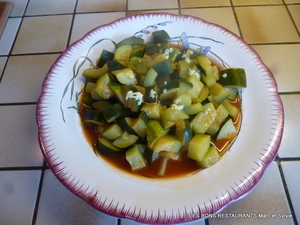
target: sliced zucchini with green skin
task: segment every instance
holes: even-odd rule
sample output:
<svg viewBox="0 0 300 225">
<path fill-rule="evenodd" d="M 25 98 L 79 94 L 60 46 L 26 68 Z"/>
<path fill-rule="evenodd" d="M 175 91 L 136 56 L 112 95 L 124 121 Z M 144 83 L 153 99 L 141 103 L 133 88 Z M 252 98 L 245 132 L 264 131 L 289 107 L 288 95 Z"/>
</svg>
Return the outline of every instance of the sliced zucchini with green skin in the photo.
<svg viewBox="0 0 300 225">
<path fill-rule="evenodd" d="M 183 109 L 186 114 L 189 115 L 195 115 L 203 111 L 203 105 L 200 103 L 195 103 L 193 104 L 189 107 L 184 107 L 184 109 Z"/>
<path fill-rule="evenodd" d="M 103 124 L 105 121 L 105 119 L 102 113 L 96 110 L 92 109 L 91 109 L 87 111 L 85 116 L 84 121 L 85 123 L 91 126 L 97 126 Z"/>
<path fill-rule="evenodd" d="M 237 131 L 233 123 L 232 119 L 229 119 L 221 128 L 217 136 L 216 140 L 225 139 L 229 139 L 233 138 Z"/>
<path fill-rule="evenodd" d="M 235 121 L 237 117 L 239 112 L 238 108 L 232 104 L 226 99 L 225 99 L 222 104 L 225 106 L 228 111 L 230 116 L 231 116 Z"/>
<path fill-rule="evenodd" d="M 171 61 L 165 60 L 162 61 L 156 64 L 152 67 L 157 73 L 158 74 L 156 79 L 160 79 L 171 74 L 174 71 L 170 62 Z"/>
<path fill-rule="evenodd" d="M 132 46 L 130 45 L 122 45 L 118 47 L 115 52 L 114 56 L 114 60 L 117 61 L 127 61 L 129 60 L 132 48 Z"/>
<path fill-rule="evenodd" d="M 190 93 L 186 92 L 184 93 L 183 93 L 174 98 L 173 103 L 179 105 L 183 105 L 185 107 L 190 107 L 192 105 L 192 101 Z"/>
<path fill-rule="evenodd" d="M 141 106 L 141 111 L 145 112 L 149 118 L 159 120 L 161 116 L 162 111 L 164 110 L 164 106 L 163 106 L 159 103 L 144 103 L 142 107 Z"/>
<path fill-rule="evenodd" d="M 155 85 L 150 86 L 146 87 L 146 92 L 144 98 L 145 96 L 145 102 L 152 103 L 156 103 L 158 101 L 157 90 L 157 86 Z"/>
<path fill-rule="evenodd" d="M 143 119 L 140 117 L 136 118 L 133 122 L 131 127 L 135 132 L 137 134 L 141 137 L 144 138 L 146 135 L 147 126 Z"/>
<path fill-rule="evenodd" d="M 102 131 L 102 136 L 109 140 L 113 141 L 119 137 L 123 134 L 123 130 L 121 128 L 118 124 L 111 124 L 109 127 L 105 128 L 103 132 Z"/>
<path fill-rule="evenodd" d="M 134 71 L 136 73 L 140 75 L 145 75 L 147 73 L 148 67 L 147 69 L 147 64 L 148 62 L 142 58 L 138 57 L 131 57 L 129 60 L 129 62 L 128 67 Z"/>
<path fill-rule="evenodd" d="M 189 75 L 189 70 L 191 63 L 194 63 L 192 62 L 188 62 L 184 59 L 177 62 L 177 69 L 179 73 L 179 77 L 184 78 L 182 79 L 187 79 L 187 78 Z"/>
<path fill-rule="evenodd" d="M 192 133 L 192 129 L 190 123 L 187 119 L 181 119 L 176 121 L 176 134 L 175 134 L 177 138 L 182 144 L 183 145 L 188 145 L 191 139 L 193 134 Z"/>
<path fill-rule="evenodd" d="M 197 161 L 202 161 L 207 153 L 210 146 L 211 136 L 206 134 L 196 134 L 191 140 L 188 146 L 188 157 Z"/>
<path fill-rule="evenodd" d="M 132 134 L 137 135 L 134 129 L 131 128 L 131 127 L 133 123 L 134 119 L 129 117 L 122 117 L 118 119 L 115 122 L 120 126 L 122 130 L 128 133 Z"/>
<path fill-rule="evenodd" d="M 212 103 L 208 103 L 204 105 L 204 110 L 196 115 L 191 122 L 191 124 L 193 132 L 197 133 L 204 134 L 210 126 L 215 120 L 216 116 L 217 116 L 216 111 Z"/>
<path fill-rule="evenodd" d="M 174 79 L 176 80 L 170 80 L 163 82 L 163 85 L 161 86 L 159 90 L 160 96 L 160 100 L 173 99 L 176 95 L 177 97 L 177 93 L 180 87 L 180 80 L 178 79 Z"/>
<path fill-rule="evenodd" d="M 213 73 L 210 73 L 206 75 L 203 74 L 201 77 L 201 78 L 207 86 L 208 87 L 210 88 L 211 87 L 217 82 L 215 76 L 214 77 Z"/>
<path fill-rule="evenodd" d="M 209 92 L 212 96 L 217 102 L 218 103 L 220 104 L 221 103 L 230 96 L 230 92 L 226 89 L 220 84 L 219 83 L 215 83 L 212 87 L 209 88 Z"/>
<path fill-rule="evenodd" d="M 138 136 L 134 135 L 135 134 L 130 134 L 126 132 L 123 132 L 123 134 L 121 136 L 114 140 L 112 144 L 117 147 L 120 148 L 127 148 L 131 146 L 136 143 L 137 139 L 138 141 Z"/>
<path fill-rule="evenodd" d="M 123 68 L 125 69 L 117 70 L 113 71 L 112 73 L 121 84 L 127 85 L 131 85 L 136 84 L 138 83 L 135 75 L 133 71 L 129 68 Z"/>
<path fill-rule="evenodd" d="M 220 74 L 220 78 L 218 82 L 224 86 L 225 87 L 236 88 L 240 89 L 245 88 L 247 87 L 246 74 L 244 69 L 240 68 L 228 68 L 230 69 L 226 69 L 219 72 Z"/>
<path fill-rule="evenodd" d="M 124 39 L 118 43 L 117 44 L 117 48 L 123 45 L 143 45 L 144 43 L 144 39 L 137 37 L 129 37 Z"/>
<path fill-rule="evenodd" d="M 190 93 L 192 100 L 197 99 L 204 85 L 197 77 L 198 76 L 193 75 L 189 75 L 187 79 L 187 81 L 188 81 L 193 84 L 193 85 L 192 89 L 191 89 L 186 92 Z"/>
<path fill-rule="evenodd" d="M 195 102 L 199 102 L 201 103 L 208 98 L 209 93 L 209 89 L 208 87 L 204 85 L 200 92 L 200 93 L 197 99 L 194 99 Z"/>
<path fill-rule="evenodd" d="M 147 129 L 147 135 L 148 147 L 152 148 L 158 139 L 164 135 L 166 135 L 168 133 L 169 129 L 164 129 L 162 125 L 159 121 L 155 120 L 151 120 L 148 122 Z"/>
<path fill-rule="evenodd" d="M 163 43 L 158 43 L 150 44 L 145 46 L 145 54 L 150 55 L 152 55 L 159 52 L 164 50 L 165 49 L 170 47 L 170 43 L 168 42 L 161 42 Z"/>
<path fill-rule="evenodd" d="M 173 105 L 169 108 L 168 108 L 161 113 L 161 122 L 164 128 L 167 129 L 171 128 L 171 127 L 175 126 L 177 120 L 182 119 L 187 119 L 190 117 L 181 109 L 178 108 L 182 108 L 184 107 L 175 108 L 177 107 Z"/>
<path fill-rule="evenodd" d="M 160 43 L 168 41 L 170 38 L 169 34 L 164 30 L 157 30 L 159 31 L 154 31 L 152 34 L 152 42 L 155 43 Z"/>
<path fill-rule="evenodd" d="M 97 61 L 97 65 L 96 63 L 97 67 L 99 67 L 100 68 L 104 66 L 107 62 L 108 61 L 112 60 L 114 57 L 114 53 L 111 52 L 105 49 L 103 49 L 99 58 Z"/>
<path fill-rule="evenodd" d="M 83 100 L 82 104 L 84 108 L 91 109 L 92 107 L 92 105 L 94 101 L 91 95 L 91 93 L 90 95 L 89 93 L 85 95 Z"/>
<path fill-rule="evenodd" d="M 156 78 L 158 74 L 153 68 L 151 68 L 147 71 L 143 84 L 144 87 L 148 87 L 154 85 L 155 83 Z"/>
<path fill-rule="evenodd" d="M 193 88 L 193 84 L 185 79 L 180 79 L 179 89 L 177 93 L 179 95 L 185 93 L 191 89 Z"/>
<path fill-rule="evenodd" d="M 108 68 L 107 65 L 105 65 L 101 68 L 93 68 L 93 67 L 85 69 L 82 74 L 84 76 L 88 78 L 94 79 L 98 79 L 99 78 L 103 75 L 108 72 Z"/>
<path fill-rule="evenodd" d="M 87 82 L 85 86 L 84 92 L 87 93 L 92 93 L 92 92 L 95 88 L 96 85 L 95 82 Z"/>
<path fill-rule="evenodd" d="M 203 159 L 204 160 L 198 161 L 197 162 L 201 167 L 206 168 L 211 166 L 215 163 L 220 159 L 220 156 L 216 148 L 214 147 L 216 146 L 211 145 L 208 150 Z"/>
<path fill-rule="evenodd" d="M 211 134 L 209 135 L 214 135 L 218 132 L 221 127 L 223 123 L 226 119 L 228 117 L 229 113 L 225 106 L 222 104 L 220 104 L 218 108 L 216 110 L 216 117 L 214 121 L 207 130 L 206 133 Z"/>
<path fill-rule="evenodd" d="M 120 102 L 124 104 L 126 94 L 125 96 L 124 93 L 122 91 L 122 85 L 116 82 L 110 82 L 109 84 L 108 82 L 108 87 L 110 88 L 114 95 L 114 97 L 116 97 Z"/>
<path fill-rule="evenodd" d="M 113 93 L 107 84 L 111 82 L 111 80 L 108 74 L 109 73 L 106 73 L 97 80 L 95 90 L 102 100 L 103 99 L 108 99 L 112 97 L 113 95 Z"/>
<path fill-rule="evenodd" d="M 136 145 L 130 148 L 130 149 L 126 151 L 126 159 L 130 165 L 132 170 L 134 171 L 142 168 L 146 167 L 147 163 L 147 162 L 139 147 L 139 145 Z"/>
<path fill-rule="evenodd" d="M 96 153 L 99 153 L 105 156 L 112 157 L 118 157 L 124 155 L 125 155 L 125 151 L 122 149 L 118 148 L 115 146 L 108 140 L 103 137 L 99 137 L 96 143 L 96 147 L 95 149 Z"/>
<path fill-rule="evenodd" d="M 124 111 L 124 107 L 119 103 L 116 103 L 102 110 L 103 115 L 107 122 L 112 122 L 119 118 L 123 116 Z"/>
<path fill-rule="evenodd" d="M 152 163 L 159 157 L 159 153 L 157 152 L 155 152 L 151 149 L 147 147 L 146 146 L 144 154 L 147 161 L 147 162 L 151 164 Z"/>
<path fill-rule="evenodd" d="M 166 134 L 158 139 L 153 146 L 152 149 L 155 152 L 167 151 L 172 152 L 177 152 L 181 149 L 182 145 L 182 144 L 174 135 Z"/>
<path fill-rule="evenodd" d="M 147 126 L 148 122 L 149 124 L 150 119 L 147 114 L 146 112 L 142 111 L 139 116 L 139 118 L 141 118 Z"/>
<path fill-rule="evenodd" d="M 111 72 L 116 70 L 120 70 L 125 68 L 125 66 L 119 62 L 114 60 L 110 60 L 112 61 L 108 61 L 107 64 L 108 71 Z"/>
<path fill-rule="evenodd" d="M 143 45 L 133 45 L 133 48 L 131 52 L 130 57 L 143 57 L 145 50 L 145 46 Z"/>
<path fill-rule="evenodd" d="M 198 56 L 197 59 L 198 64 L 202 70 L 203 70 L 205 75 L 207 76 L 207 75 L 212 73 L 212 67 L 210 59 L 207 56 L 203 55 L 202 56 Z"/>
<path fill-rule="evenodd" d="M 92 106 L 94 106 L 92 107 L 98 111 L 101 111 L 106 108 L 112 105 L 113 104 L 108 101 L 98 100 L 100 101 L 97 101 L 93 102 Z"/>
<path fill-rule="evenodd" d="M 129 109 L 133 112 L 139 112 L 143 102 L 143 94 L 137 90 L 138 89 L 134 86 L 128 85 L 124 85 L 121 87 L 124 97 L 125 95 L 124 103 L 124 107 L 130 108 Z"/>
</svg>

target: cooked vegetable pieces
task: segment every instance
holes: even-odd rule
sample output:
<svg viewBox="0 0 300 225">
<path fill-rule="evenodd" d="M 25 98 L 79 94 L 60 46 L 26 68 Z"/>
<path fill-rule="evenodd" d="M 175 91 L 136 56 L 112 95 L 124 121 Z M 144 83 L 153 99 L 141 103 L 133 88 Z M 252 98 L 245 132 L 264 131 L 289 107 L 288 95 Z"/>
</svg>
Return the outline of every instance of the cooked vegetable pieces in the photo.
<svg viewBox="0 0 300 225">
<path fill-rule="evenodd" d="M 180 154 L 185 154 L 203 168 L 210 166 L 220 159 L 220 152 L 213 142 L 224 139 L 232 140 L 238 131 L 234 123 L 238 117 L 240 110 L 239 104 L 234 103 L 237 99 L 239 89 L 247 87 L 245 71 L 240 68 L 231 68 L 219 71 L 217 66 L 212 64 L 208 57 L 186 48 L 173 46 L 168 42 L 170 38 L 167 32 L 160 30 L 153 33 L 153 42 L 145 45 L 143 39 L 136 37 L 128 37 L 116 44 L 116 50 L 112 52 L 104 49 L 100 55 L 95 66 L 83 71 L 83 75 L 88 79 L 84 90 L 84 97 L 81 104 L 86 110 L 84 122 L 90 126 L 95 126 L 99 136 L 95 144 L 95 151 L 108 157 L 125 157 L 133 172 L 146 167 L 161 157 L 161 164 L 157 172 L 158 176 L 165 176 L 169 160 L 176 160 L 180 163 Z"/>
</svg>

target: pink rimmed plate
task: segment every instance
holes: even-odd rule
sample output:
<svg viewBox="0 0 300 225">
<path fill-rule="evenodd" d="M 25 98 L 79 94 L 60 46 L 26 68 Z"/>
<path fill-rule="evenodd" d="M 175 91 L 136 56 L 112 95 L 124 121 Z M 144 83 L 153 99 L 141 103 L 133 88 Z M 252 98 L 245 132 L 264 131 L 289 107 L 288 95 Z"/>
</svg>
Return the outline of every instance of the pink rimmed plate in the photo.
<svg viewBox="0 0 300 225">
<path fill-rule="evenodd" d="M 283 129 L 283 107 L 279 97 L 276 83 L 274 77 L 254 50 L 236 35 L 219 26 L 195 17 L 169 14 L 143 14 L 120 19 L 109 24 L 101 26 L 91 31 L 64 51 L 52 66 L 45 79 L 37 107 L 37 119 L 39 130 L 39 138 L 42 151 L 49 166 L 58 179 L 72 192 L 82 198 L 97 210 L 116 217 L 132 219 L 141 223 L 154 224 L 170 224 L 194 221 L 202 218 L 206 215 L 216 213 L 229 204 L 248 194 L 257 184 L 268 166 L 275 158 L 281 141 Z M 135 36 L 144 38 L 145 42 L 149 41 L 152 32 L 161 29 L 166 30 L 174 43 L 179 43 L 197 50 L 207 55 L 225 67 L 240 67 L 246 70 L 248 87 L 242 91 L 242 121 L 240 133 L 229 151 L 214 165 L 193 175 L 171 179 L 155 179 L 132 176 L 110 165 L 104 160 L 95 155 L 91 145 L 83 134 L 83 130 L 78 112 L 79 97 L 86 81 L 81 74 L 83 70 L 96 61 L 102 49 L 114 51 L 114 44 L 129 36 Z"/>
</svg>

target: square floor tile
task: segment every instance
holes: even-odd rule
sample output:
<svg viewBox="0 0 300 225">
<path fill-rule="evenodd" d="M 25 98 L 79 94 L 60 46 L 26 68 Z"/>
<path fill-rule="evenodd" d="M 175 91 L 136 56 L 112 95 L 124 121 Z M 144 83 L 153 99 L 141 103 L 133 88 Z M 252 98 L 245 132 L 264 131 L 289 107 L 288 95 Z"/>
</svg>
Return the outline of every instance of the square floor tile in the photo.
<svg viewBox="0 0 300 225">
<path fill-rule="evenodd" d="M 300 179 L 300 173 L 299 175 L 300 167 L 300 161 L 292 161 L 290 162 L 283 162 L 281 163 L 284 175 L 287 185 L 290 196 L 297 220 L 300 221 L 300 197 L 299 193 Z"/>
<path fill-rule="evenodd" d="M 161 9 L 174 8 L 178 8 L 178 1 L 176 0 L 166 0 L 162 1 L 158 0 L 150 0 L 152 1 L 146 0 L 128 0 L 128 10 L 133 10 L 152 9 Z"/>
<path fill-rule="evenodd" d="M 222 211 L 215 216 L 217 217 L 209 220 L 209 225 L 248 225 L 253 224 L 276 225 L 294 225 L 292 218 L 282 220 L 277 217 L 273 218 L 266 218 L 271 215 L 280 213 L 290 215 L 290 211 L 283 186 L 278 167 L 276 162 L 273 162 L 267 169 L 264 175 L 261 180 L 252 192 L 250 193 L 244 198 L 230 205 Z M 229 214 L 237 215 L 237 218 L 233 217 L 229 218 Z M 249 214 L 249 218 L 241 216 L 239 216 L 243 214 Z M 266 215 L 267 217 L 263 219 L 263 215 Z"/>
<path fill-rule="evenodd" d="M 284 0 L 285 3 L 288 4 L 296 3 L 300 3 L 300 0 Z"/>
<path fill-rule="evenodd" d="M 230 6 L 230 1 L 228 0 L 212 0 L 208 1 L 190 0 L 180 0 L 180 4 L 182 8 L 187 7 L 202 7 L 219 6 Z"/>
<path fill-rule="evenodd" d="M 25 17 L 20 28 L 12 53 L 15 54 L 38 53 L 56 52 L 60 52 L 64 50 L 67 46 L 67 42 L 69 35 L 72 17 L 71 15 L 62 15 L 58 16 L 52 16 L 30 17 Z"/>
<path fill-rule="evenodd" d="M 86 33 L 99 26 L 102 25 L 113 22 L 115 20 L 125 17 L 125 12 L 115 12 L 113 13 L 103 13 L 83 14 L 77 14 L 75 17 L 71 36 L 70 43 L 72 43 L 78 40 L 83 37 Z"/>
<path fill-rule="evenodd" d="M 298 68 L 300 60 L 300 44 L 286 44 L 281 45 L 251 45 L 257 52 L 260 56 L 264 62 L 272 72 L 277 82 L 279 92 L 285 92 L 300 91 L 300 73 Z"/>
<path fill-rule="evenodd" d="M 247 43 L 273 43 L 292 42 L 296 42 L 300 41 L 299 36 L 297 32 L 285 6 L 254 6 L 252 7 L 237 7 L 235 8 L 237 16 L 241 29 L 243 37 Z M 273 19 L 275 18 L 281 18 L 279 19 Z"/>
<path fill-rule="evenodd" d="M 28 224 L 32 224 L 32 219 L 34 211 L 41 173 L 40 171 L 0 171 L 0 217 L 1 225 L 13 225 Z"/>
<path fill-rule="evenodd" d="M 209 8 L 189 9 L 182 9 L 181 12 L 183 14 L 194 16 L 198 17 L 212 23 L 214 23 L 224 27 L 231 31 L 237 35 L 239 35 L 239 32 L 235 18 L 231 7 L 225 7 L 223 8 Z"/>
<path fill-rule="evenodd" d="M 45 172 L 42 190 L 40 199 L 38 212 L 36 221 L 36 225 L 47 225 L 60 224 L 93 225 L 97 224 L 106 225 L 117 225 L 117 219 L 99 212 L 86 203 L 85 201 L 71 193 L 67 188 L 60 183 L 50 170 L 48 170 Z"/>
<path fill-rule="evenodd" d="M 96 12 L 113 11 L 111 12 L 118 11 L 125 11 L 126 9 L 126 0 L 112 0 L 108 1 L 90 0 L 79 0 L 77 5 L 76 12 Z"/>
<path fill-rule="evenodd" d="M 10 17 L 23 16 L 23 15 L 25 11 L 26 5 L 27 7 L 28 0 L 9 0 L 9 2 L 12 2 L 14 5 L 12 11 L 10 15 Z M 8 1 L 8 0 L 0 0 L 0 2 L 3 2 Z"/>
<path fill-rule="evenodd" d="M 177 9 L 166 9 L 164 10 L 149 10 L 141 11 L 143 10 L 139 11 L 141 10 L 137 11 L 136 10 L 134 11 L 129 11 L 127 12 L 127 16 L 135 15 L 139 14 L 150 13 L 164 13 L 179 14 L 179 10 Z"/>
<path fill-rule="evenodd" d="M 37 102 L 41 92 L 44 79 L 51 66 L 59 55 L 57 54 L 51 54 L 47 55 L 37 55 L 17 56 L 13 56 L 9 57 L 6 68 L 3 75 L 0 85 L 0 103 L 32 102 Z"/>
<path fill-rule="evenodd" d="M 298 29 L 299 32 L 300 30 L 300 5 L 288 5 L 288 8 L 296 25 Z"/>
<path fill-rule="evenodd" d="M 266 5 L 271 4 L 269 5 L 278 4 L 283 4 L 282 0 L 232 0 L 233 4 L 236 5 Z"/>
<path fill-rule="evenodd" d="M 300 110 L 299 106 L 300 98 L 300 94 L 296 95 L 297 94 L 293 95 L 282 95 L 280 96 L 283 102 L 283 104 L 285 112 L 284 131 L 280 148 L 278 154 L 279 157 L 300 157 L 300 153 L 299 149 L 300 143 L 299 135 L 300 119 L 299 121 L 300 115 Z"/>
<path fill-rule="evenodd" d="M 38 133 L 36 119 L 36 105 L 17 105 L 15 106 L 0 106 L 0 119 L 1 123 L 0 136 L 0 167 L 15 167 L 38 166 L 43 166 L 44 159 L 40 147 L 38 139 Z"/>
<path fill-rule="evenodd" d="M 17 33 L 21 22 L 21 18 L 9 18 L 7 22 L 4 30 L 0 38 L 0 55 L 8 55 L 10 52 L 11 48 L 13 44 Z"/>
<path fill-rule="evenodd" d="M 25 15 L 44 15 L 55 14 L 72 13 L 74 12 L 74 8 L 75 6 L 76 0 L 63 0 L 65 1 L 59 0 L 49 0 L 45 1 L 35 0 L 30 0 L 28 6 L 26 10 Z"/>
</svg>

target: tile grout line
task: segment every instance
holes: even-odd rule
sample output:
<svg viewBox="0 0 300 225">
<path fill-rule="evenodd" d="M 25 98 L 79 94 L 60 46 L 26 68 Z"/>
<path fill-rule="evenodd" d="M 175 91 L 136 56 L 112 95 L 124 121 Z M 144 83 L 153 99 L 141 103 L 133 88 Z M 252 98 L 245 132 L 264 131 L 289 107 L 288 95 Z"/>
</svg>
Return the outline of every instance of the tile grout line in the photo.
<svg viewBox="0 0 300 225">
<path fill-rule="evenodd" d="M 290 211 L 292 215 L 292 220 L 293 218 L 294 225 L 298 225 L 298 220 L 297 222 L 296 214 L 294 209 L 293 204 L 289 191 L 285 177 L 281 164 L 281 159 L 277 157 L 277 159 L 276 160 L 280 175 L 284 189 L 286 196 L 287 201 L 289 206 Z"/>
<path fill-rule="evenodd" d="M 299 37 L 300 37 L 300 30 L 299 30 L 295 21 L 289 9 L 288 5 L 284 2 L 284 5 L 288 13 L 290 18 L 292 21 L 293 25 L 295 28 L 297 32 Z"/>
<path fill-rule="evenodd" d="M 241 39 L 245 40 L 244 39 L 241 27 L 236 13 L 235 7 L 232 1 L 233 0 L 230 0 L 230 2 L 233 13 L 235 19 L 238 29 Z"/>
<path fill-rule="evenodd" d="M 35 225 L 36 221 L 39 208 L 40 199 L 42 191 L 43 186 L 44 176 L 46 169 L 48 168 L 44 158 L 44 162 L 42 167 L 41 170 L 40 180 L 38 190 L 36 195 L 36 199 L 34 211 L 32 217 L 32 223 L 30 224 Z"/>
</svg>

